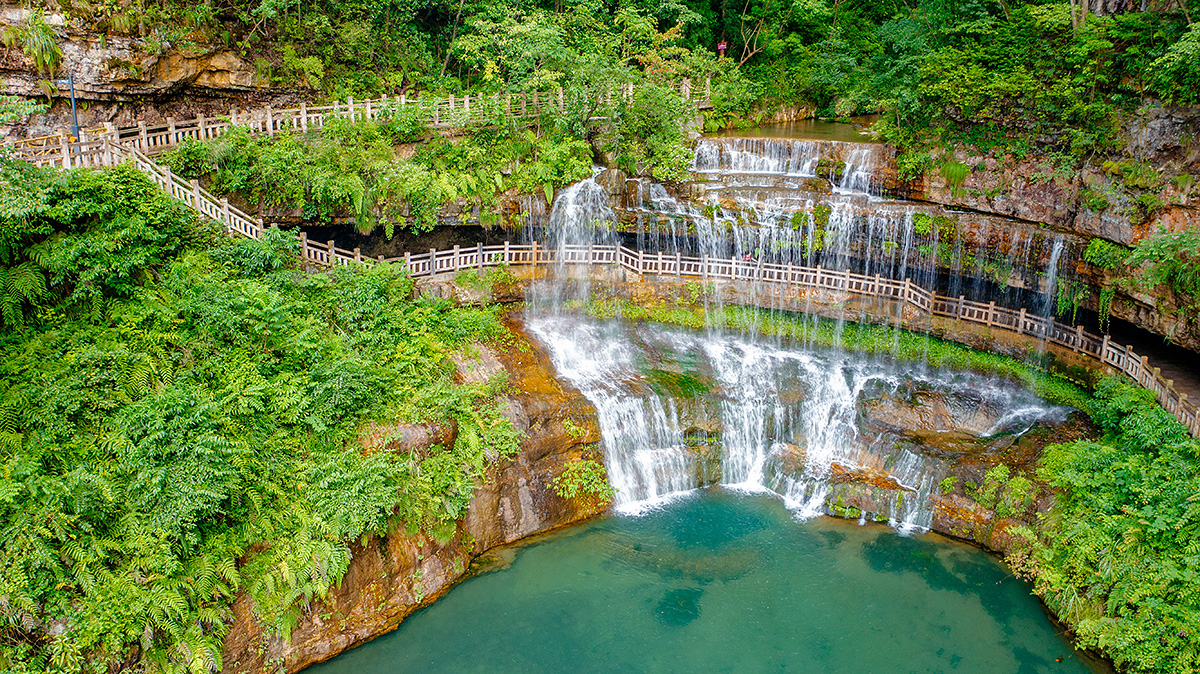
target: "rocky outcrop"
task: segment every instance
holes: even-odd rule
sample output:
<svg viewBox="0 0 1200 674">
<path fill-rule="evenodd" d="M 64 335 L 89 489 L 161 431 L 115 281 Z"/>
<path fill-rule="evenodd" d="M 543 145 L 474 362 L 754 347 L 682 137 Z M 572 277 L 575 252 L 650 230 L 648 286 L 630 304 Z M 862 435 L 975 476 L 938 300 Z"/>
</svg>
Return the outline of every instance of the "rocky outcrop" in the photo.
<svg viewBox="0 0 1200 674">
<path fill-rule="evenodd" d="M 234 620 L 222 654 L 225 672 L 262 672 L 268 666 L 294 671 L 328 658 L 396 627 L 408 614 L 443 594 L 467 573 L 474 558 L 491 549 L 591 517 L 603 509 L 602 503 L 563 500 L 549 486 L 569 462 L 594 453 L 599 437 L 594 408 L 575 389 L 557 379 L 546 356 L 524 334 L 519 324 L 511 323 L 515 338 L 504 345 L 475 345 L 470 355 L 457 358 L 458 375 L 465 381 L 479 381 L 506 374 L 514 392 L 507 396 L 507 416 L 523 435 L 519 456 L 490 468 L 487 481 L 477 487 L 467 513 L 448 542 L 440 543 L 424 533 L 409 534 L 402 528 L 386 536 L 351 545 L 354 554 L 348 571 L 326 599 L 308 606 L 287 641 L 275 636 L 256 619 L 252 601 L 244 595 L 234 603 Z M 450 425 L 386 428 L 374 425 L 364 431 L 364 446 L 387 449 L 453 440 Z"/>
<path fill-rule="evenodd" d="M 245 108 L 270 104 L 280 107 L 312 96 L 308 90 L 284 89 L 271 82 L 265 71 L 260 72 L 250 57 L 223 46 L 179 47 L 116 34 L 105 34 L 88 29 L 78 18 L 52 13 L 45 17 L 46 23 L 54 29 L 63 60 L 54 74 L 40 73 L 29 58 L 18 49 L 7 50 L 7 57 L 0 60 L 0 93 L 46 99 L 48 84 L 53 103 L 48 111 L 0 131 L 2 135 L 31 136 L 46 135 L 71 126 L 70 88 L 65 77 L 73 75 L 76 98 L 84 103 L 77 111 L 81 128 L 98 128 L 108 121 L 118 126 L 134 126 L 141 120 L 152 126 L 169 118 L 190 119 L 202 114 L 210 116 L 227 115 L 232 107 Z M 15 25 L 26 22 L 32 10 L 21 7 L 0 7 L 0 23 Z"/>
</svg>

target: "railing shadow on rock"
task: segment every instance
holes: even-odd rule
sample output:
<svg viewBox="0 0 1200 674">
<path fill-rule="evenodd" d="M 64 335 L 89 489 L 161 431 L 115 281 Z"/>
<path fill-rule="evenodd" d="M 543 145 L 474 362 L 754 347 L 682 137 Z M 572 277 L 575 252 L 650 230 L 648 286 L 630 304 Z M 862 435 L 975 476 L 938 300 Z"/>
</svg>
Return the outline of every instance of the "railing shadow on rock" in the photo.
<svg viewBox="0 0 1200 674">
<path fill-rule="evenodd" d="M 1084 354 L 1127 375 L 1152 392 L 1164 409 L 1181 421 L 1193 436 L 1200 437 L 1200 411 L 1164 377 L 1131 347 L 1112 343 L 1108 335 L 1096 336 L 1077 326 L 1067 326 L 1047 317 L 1028 314 L 1026 309 L 1015 310 L 956 297 L 942 296 L 913 284 L 908 278 L 900 280 L 827 269 L 742 260 L 647 253 L 618 246 L 593 245 L 550 248 L 536 244 L 479 246 L 384 258 L 363 256 L 359 248 L 348 250 L 336 247 L 335 242 L 316 243 L 300 232 L 300 253 L 307 262 L 325 266 L 387 262 L 402 265 L 414 278 L 503 265 L 592 265 L 618 266 L 635 274 L 708 280 L 746 281 L 841 292 L 895 301 L 927 314 L 1008 331 Z M 258 239 L 266 229 L 262 220 L 247 214 L 202 188 L 197 181 L 181 178 L 139 150 L 106 138 L 96 141 L 41 143 L 27 155 L 17 154 L 35 164 L 58 166 L 65 168 L 110 166 L 128 161 L 170 195 L 179 199 L 201 214 L 222 224 L 230 234 Z"/>
</svg>

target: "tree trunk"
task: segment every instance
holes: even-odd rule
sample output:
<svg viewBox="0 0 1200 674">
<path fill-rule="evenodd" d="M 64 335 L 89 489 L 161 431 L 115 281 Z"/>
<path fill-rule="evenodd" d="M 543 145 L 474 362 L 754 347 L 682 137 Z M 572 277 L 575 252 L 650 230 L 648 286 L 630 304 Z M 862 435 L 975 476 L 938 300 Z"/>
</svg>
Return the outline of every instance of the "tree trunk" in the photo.
<svg viewBox="0 0 1200 674">
<path fill-rule="evenodd" d="M 447 52 L 440 71 L 439 78 L 444 77 L 448 62 L 452 53 L 452 44 L 456 38 L 457 30 L 460 21 L 464 0 L 460 0 L 452 29 L 452 34 L 449 42 L 447 46 Z"/>
</svg>

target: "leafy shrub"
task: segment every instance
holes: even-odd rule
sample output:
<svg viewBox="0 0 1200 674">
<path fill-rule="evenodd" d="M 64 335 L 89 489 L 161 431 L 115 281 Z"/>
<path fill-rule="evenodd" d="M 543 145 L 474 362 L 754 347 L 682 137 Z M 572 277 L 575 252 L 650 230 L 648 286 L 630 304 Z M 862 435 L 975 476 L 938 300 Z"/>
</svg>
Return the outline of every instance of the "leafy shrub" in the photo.
<svg viewBox="0 0 1200 674">
<path fill-rule="evenodd" d="M 518 437 L 501 410 L 502 381 L 456 385 L 448 354 L 472 341 L 498 338 L 504 330 L 491 309 L 457 309 L 445 302 L 413 301 L 408 276 L 387 264 L 307 276 L 297 265 L 294 233 L 271 229 L 258 241 L 225 242 L 130 166 L 58 174 L 0 162 L 0 252 L 7 269 L 30 268 L 45 278 L 45 288 L 20 333 L 7 319 L 0 335 L 9 347 L 0 363 L 0 461 L 7 467 L 0 491 L 0 589 L 6 621 L 0 632 L 0 663 L 18 672 L 148 670 L 174 672 L 217 669 L 235 595 L 248 594 L 257 617 L 274 633 L 285 637 L 308 603 L 326 594 L 348 568 L 352 540 L 396 530 L 442 536 L 462 514 L 489 463 L 515 453 Z M 412 452 L 381 451 L 362 429 L 450 419 L 460 428 L 455 445 Z"/>
<path fill-rule="evenodd" d="M 966 178 L 970 174 L 971 169 L 967 164 L 955 161 L 946 161 L 939 168 L 940 173 L 946 181 L 953 193 L 957 194 Z"/>
<path fill-rule="evenodd" d="M 1123 264 L 1131 252 L 1127 247 L 1099 238 L 1092 238 L 1083 252 L 1083 258 L 1090 263 L 1107 270 L 1115 270 Z"/>
<path fill-rule="evenodd" d="M 159 159 L 160 163 L 165 163 L 176 174 L 186 179 L 197 179 L 211 172 L 214 164 L 211 146 L 192 138 L 186 138 L 174 148 L 164 153 Z"/>
<path fill-rule="evenodd" d="M 1101 213 L 1105 211 L 1110 207 L 1110 203 L 1104 193 L 1090 188 L 1081 191 L 1080 196 L 1080 201 L 1086 209 L 1095 213 Z"/>
<path fill-rule="evenodd" d="M 1074 629 L 1082 646 L 1102 648 L 1123 670 L 1141 672 L 1185 672 L 1200 666 L 1194 635 L 1200 633 L 1200 576 L 1196 572 L 1197 531 L 1200 515 L 1193 501 L 1200 490 L 1200 443 L 1188 437 L 1185 428 L 1154 402 L 1153 394 L 1116 378 L 1105 378 L 1096 391 L 1094 418 L 1106 432 L 1103 438 L 1050 446 L 1040 462 L 1039 475 L 1059 490 L 1054 517 L 1045 520 L 1028 553 L 1012 558 L 1018 569 L 1033 578 L 1037 592 L 1064 622 Z"/>
<path fill-rule="evenodd" d="M 1137 244 L 1127 261 L 1130 266 L 1141 267 L 1135 280 L 1145 287 L 1151 288 L 1163 284 L 1182 296 L 1193 319 L 1199 320 L 1197 308 L 1200 303 L 1200 230 L 1188 229 L 1178 232 L 1170 232 L 1164 228 Z"/>
<path fill-rule="evenodd" d="M 561 474 L 552 481 L 551 485 L 556 494 L 565 499 L 582 499 L 602 504 L 609 502 L 615 497 L 616 491 L 608 481 L 604 466 L 595 460 L 587 459 L 578 459 L 568 464 Z"/>
</svg>

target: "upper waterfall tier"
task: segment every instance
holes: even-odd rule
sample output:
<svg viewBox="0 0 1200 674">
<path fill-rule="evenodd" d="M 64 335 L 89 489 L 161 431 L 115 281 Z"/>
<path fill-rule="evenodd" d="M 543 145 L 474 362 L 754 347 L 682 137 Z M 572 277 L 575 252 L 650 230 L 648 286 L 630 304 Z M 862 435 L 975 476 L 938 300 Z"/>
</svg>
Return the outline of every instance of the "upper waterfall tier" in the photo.
<svg viewBox="0 0 1200 674">
<path fill-rule="evenodd" d="M 894 176 L 893 164 L 894 150 L 883 144 L 801 139 L 724 137 L 703 139 L 697 144 L 692 169 L 699 174 L 759 174 L 814 178 L 819 177 L 829 180 L 835 192 L 851 194 L 879 193 Z"/>
</svg>

